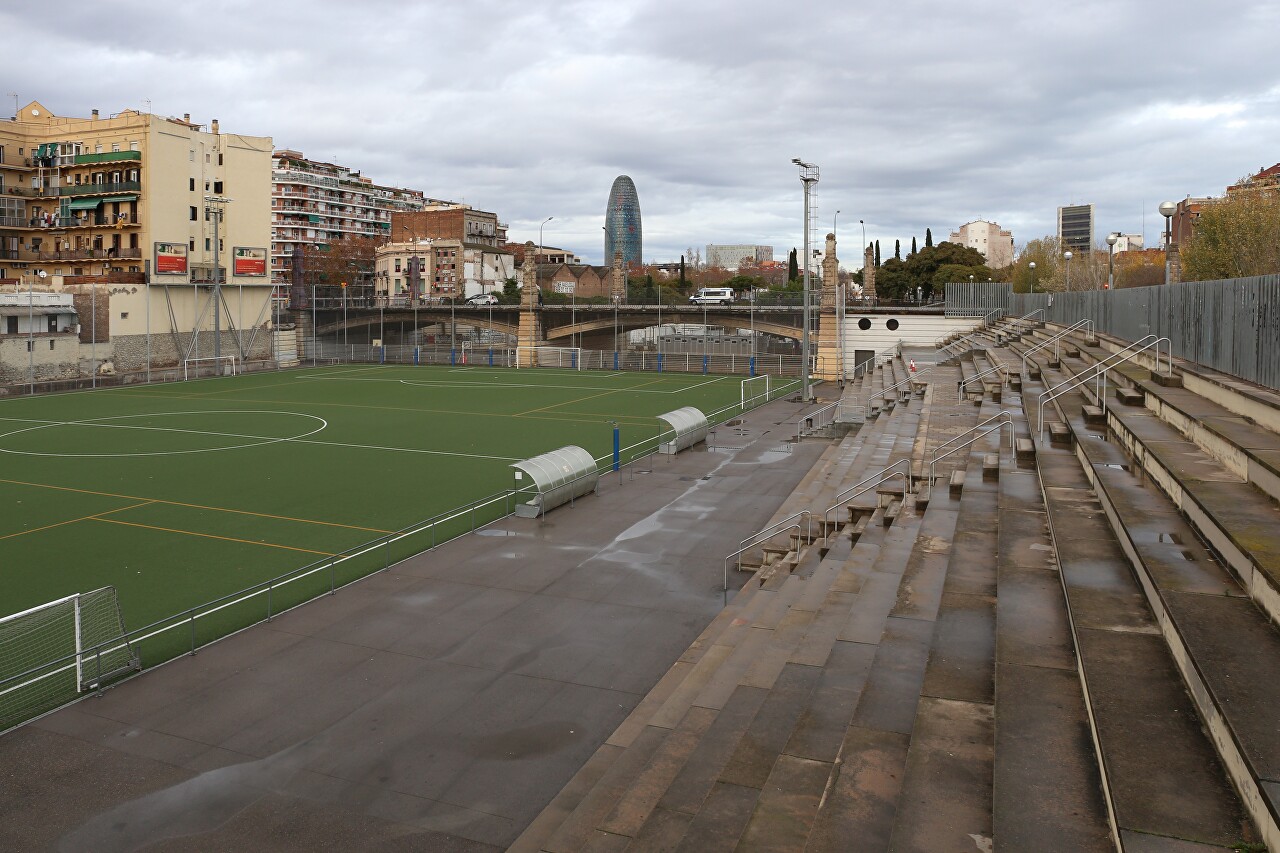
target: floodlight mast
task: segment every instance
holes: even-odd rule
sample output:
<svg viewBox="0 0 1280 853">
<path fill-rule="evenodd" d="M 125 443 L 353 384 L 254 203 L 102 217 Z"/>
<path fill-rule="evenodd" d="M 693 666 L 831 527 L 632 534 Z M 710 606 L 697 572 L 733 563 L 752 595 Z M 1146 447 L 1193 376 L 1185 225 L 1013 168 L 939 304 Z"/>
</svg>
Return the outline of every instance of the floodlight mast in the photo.
<svg viewBox="0 0 1280 853">
<path fill-rule="evenodd" d="M 223 217 L 225 206 L 231 199 L 216 195 L 205 195 L 205 213 L 212 217 L 214 225 L 214 241 L 213 245 L 214 259 L 212 299 L 214 311 L 214 367 L 217 372 L 221 373 L 221 330 L 220 326 L 221 302 L 221 274 L 220 225 Z"/>
<path fill-rule="evenodd" d="M 810 376 L 810 322 L 811 304 L 809 263 L 810 257 L 810 200 L 811 186 L 819 181 L 819 167 L 794 157 L 792 163 L 797 166 L 804 191 L 804 249 L 802 331 L 801 349 L 802 361 L 802 399 L 807 402 L 811 399 Z"/>
</svg>

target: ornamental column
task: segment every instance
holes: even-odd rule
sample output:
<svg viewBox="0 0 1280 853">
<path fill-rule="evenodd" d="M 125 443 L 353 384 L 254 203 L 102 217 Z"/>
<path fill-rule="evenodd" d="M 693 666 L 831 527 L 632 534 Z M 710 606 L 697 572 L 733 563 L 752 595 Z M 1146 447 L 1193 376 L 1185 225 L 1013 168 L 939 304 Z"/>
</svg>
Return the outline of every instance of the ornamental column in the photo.
<svg viewBox="0 0 1280 853">
<path fill-rule="evenodd" d="M 541 293 L 538 282 L 536 247 L 532 240 L 525 243 L 524 257 L 521 270 L 522 290 L 517 345 L 517 366 L 522 367 L 537 367 L 536 347 L 546 345 L 543 336 L 541 310 Z"/>
<path fill-rule="evenodd" d="M 822 269 L 822 282 L 820 291 L 816 375 L 825 381 L 835 381 L 842 378 L 842 347 L 839 339 L 842 312 L 838 297 L 838 276 L 839 264 L 836 252 L 836 238 L 834 233 L 827 233 Z"/>
</svg>

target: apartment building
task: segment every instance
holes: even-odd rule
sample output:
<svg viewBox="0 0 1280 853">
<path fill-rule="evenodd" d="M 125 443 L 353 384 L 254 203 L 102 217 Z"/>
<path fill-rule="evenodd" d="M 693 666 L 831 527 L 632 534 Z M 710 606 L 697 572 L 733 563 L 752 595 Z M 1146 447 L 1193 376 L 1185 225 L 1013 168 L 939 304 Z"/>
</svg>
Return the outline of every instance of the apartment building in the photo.
<svg viewBox="0 0 1280 853">
<path fill-rule="evenodd" d="M 1064 249 L 1070 249 L 1077 252 L 1088 252 L 1094 248 L 1095 217 L 1094 204 L 1065 205 L 1057 208 L 1057 235 L 1060 243 Z"/>
<path fill-rule="evenodd" d="M 0 283 L 17 287 L 34 277 L 48 290 L 74 292 L 76 309 L 83 317 L 91 300 L 103 321 L 94 323 L 101 360 L 117 370 L 141 369 L 147 365 L 167 365 L 208 353 L 214 320 L 209 301 L 215 260 L 223 271 L 221 282 L 238 290 L 237 299 L 225 299 L 220 320 L 226 352 L 248 358 L 269 353 L 254 342 L 245 351 L 246 334 L 269 322 L 270 279 L 264 267 L 270 235 L 270 138 L 223 132 L 215 118 L 208 125 L 193 123 L 189 114 L 179 118 L 127 110 L 104 117 L 95 109 L 88 118 L 58 116 L 36 100 L 20 108 L 14 120 L 0 121 Z"/>
<path fill-rule="evenodd" d="M 736 270 L 746 262 L 750 265 L 757 265 L 764 262 L 773 260 L 773 246 L 738 244 L 734 245 L 714 244 L 707 244 L 706 249 L 706 262 L 708 266 Z"/>
<path fill-rule="evenodd" d="M 1014 260 L 1012 232 L 1001 228 L 997 223 L 984 220 L 975 220 L 965 224 L 948 236 L 950 242 L 976 249 L 985 257 L 988 268 L 996 269 L 1009 266 Z"/>
<path fill-rule="evenodd" d="M 429 298 L 453 297 L 460 298 L 501 288 L 506 279 L 515 275 L 512 253 L 506 246 L 506 228 L 495 213 L 479 210 L 465 204 L 428 200 L 421 211 L 392 214 L 392 229 L 396 240 L 430 247 L 430 265 L 423 272 L 424 288 L 423 295 Z M 388 292 L 396 293 L 392 285 Z"/>
<path fill-rule="evenodd" d="M 296 251 L 305 246 L 323 246 L 337 240 L 361 237 L 389 240 L 398 237 L 392 230 L 392 214 L 422 210 L 426 200 L 422 191 L 375 184 L 371 179 L 346 166 L 311 160 L 298 151 L 278 150 L 273 153 L 271 167 L 271 279 L 278 284 L 290 283 Z"/>
<path fill-rule="evenodd" d="M 405 241 L 392 241 L 375 249 L 374 290 L 376 296 L 398 299 L 414 296 L 429 303 L 447 298 L 457 299 L 502 289 L 505 281 L 516 274 L 511 252 L 505 250 L 448 238 L 422 238 Z"/>
</svg>

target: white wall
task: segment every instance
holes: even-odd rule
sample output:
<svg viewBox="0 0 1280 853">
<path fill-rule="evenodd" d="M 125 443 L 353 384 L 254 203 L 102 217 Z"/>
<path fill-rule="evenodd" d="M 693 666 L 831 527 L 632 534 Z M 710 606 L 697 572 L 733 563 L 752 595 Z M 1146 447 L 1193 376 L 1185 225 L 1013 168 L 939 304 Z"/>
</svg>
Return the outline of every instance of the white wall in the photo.
<svg viewBox="0 0 1280 853">
<path fill-rule="evenodd" d="M 932 346 L 940 339 L 955 333 L 967 332 L 977 327 L 982 319 L 973 317 L 949 317 L 938 315 L 899 314 L 879 313 L 872 314 L 856 313 L 847 313 L 845 319 L 845 343 L 846 361 L 852 370 L 855 350 L 871 350 L 877 352 L 896 346 L 899 342 L 908 346 Z M 865 319 L 870 327 L 864 330 L 858 323 Z M 892 320 L 897 323 L 897 329 L 889 328 Z"/>
</svg>

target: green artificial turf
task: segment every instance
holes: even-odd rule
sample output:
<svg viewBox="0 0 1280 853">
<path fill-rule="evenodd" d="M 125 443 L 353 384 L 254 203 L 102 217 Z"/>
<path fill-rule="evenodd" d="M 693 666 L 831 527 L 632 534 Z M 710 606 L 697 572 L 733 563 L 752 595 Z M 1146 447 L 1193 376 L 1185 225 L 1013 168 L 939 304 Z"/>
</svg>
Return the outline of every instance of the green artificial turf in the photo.
<svg viewBox="0 0 1280 853">
<path fill-rule="evenodd" d="M 233 602 L 194 625 L 201 643 L 328 589 L 471 528 L 468 516 L 344 560 L 334 556 L 515 485 L 510 463 L 570 444 L 582 446 L 598 459 L 610 456 L 616 420 L 623 447 L 640 444 L 634 453 L 648 452 L 662 427 L 655 415 L 689 405 L 709 414 L 739 403 L 741 376 L 365 365 L 328 367 L 9 400 L 0 403 L 0 501 L 9 510 L 0 515 L 0 617 L 70 594 L 112 585 L 118 589 L 126 624 L 132 630 L 317 562 L 325 569 L 245 601 Z M 191 641 L 185 628 L 158 636 L 146 664 L 175 653 Z M 505 514 L 511 506 L 505 501 L 476 511 L 480 522 Z"/>
</svg>

